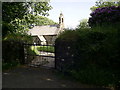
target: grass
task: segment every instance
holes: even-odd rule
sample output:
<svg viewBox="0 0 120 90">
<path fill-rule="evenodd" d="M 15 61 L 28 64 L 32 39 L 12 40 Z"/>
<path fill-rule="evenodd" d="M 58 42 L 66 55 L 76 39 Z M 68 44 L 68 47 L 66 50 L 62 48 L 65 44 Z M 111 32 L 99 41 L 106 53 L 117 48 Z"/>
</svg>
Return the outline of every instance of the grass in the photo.
<svg viewBox="0 0 120 90">
<path fill-rule="evenodd" d="M 56 51 L 55 50 L 53 46 L 38 46 L 37 49 L 39 51 L 52 52 Z"/>
<path fill-rule="evenodd" d="M 39 55 L 40 53 L 37 48 L 40 46 L 31 46 L 31 50 L 34 52 L 35 52 L 36 55 Z"/>
<path fill-rule="evenodd" d="M 31 46 L 30 48 L 36 55 L 40 55 L 40 52 L 38 51 L 50 52 L 54 52 L 55 50 L 53 46 Z"/>
</svg>

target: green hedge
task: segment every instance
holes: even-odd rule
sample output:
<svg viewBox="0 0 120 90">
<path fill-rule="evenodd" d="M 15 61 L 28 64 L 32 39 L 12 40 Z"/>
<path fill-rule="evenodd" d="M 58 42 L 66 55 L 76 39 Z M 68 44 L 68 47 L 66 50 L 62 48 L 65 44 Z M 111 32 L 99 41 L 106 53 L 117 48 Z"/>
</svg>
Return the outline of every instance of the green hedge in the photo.
<svg viewBox="0 0 120 90">
<path fill-rule="evenodd" d="M 64 43 L 66 42 L 67 43 L 62 45 L 65 45 L 66 45 L 65 47 L 68 47 L 67 44 L 69 42 L 74 43 L 74 46 L 73 44 L 69 45 L 71 48 L 69 52 L 72 51 L 74 51 L 73 65 L 68 68 L 67 72 L 69 72 L 74 78 L 78 79 L 82 82 L 96 85 L 109 86 L 116 86 L 120 85 L 120 69 L 119 71 L 120 65 L 120 54 L 119 56 L 120 50 L 119 48 L 120 44 L 120 27 L 117 25 L 113 26 L 107 25 L 106 26 L 100 27 L 98 26 L 93 28 L 80 30 L 82 29 L 71 31 L 67 31 L 63 33 L 57 38 L 56 43 L 57 45 L 64 40 Z M 65 51 L 61 53 L 65 55 L 67 51 Z M 61 46 L 62 49 L 62 47 L 64 48 L 63 46 Z M 63 58 L 62 56 L 61 58 Z M 68 58 L 70 58 L 69 56 Z M 59 57 L 59 54 L 58 55 Z M 69 62 L 68 63 L 69 65 Z M 66 66 L 66 63 L 65 64 Z"/>
<path fill-rule="evenodd" d="M 24 50 L 23 43 L 18 42 L 14 41 L 2 41 L 2 61 L 5 63 L 9 63 L 13 62 L 24 63 Z"/>
<path fill-rule="evenodd" d="M 16 66 L 20 64 L 24 64 L 25 62 L 24 57 L 25 59 L 24 54 L 24 43 L 28 43 L 32 42 L 32 41 L 31 37 L 26 35 L 12 34 L 8 34 L 7 36 L 3 38 L 2 43 L 2 63 L 3 63 L 2 67 L 3 71 L 4 69 L 8 69 L 12 67 Z M 29 49 L 28 50 L 27 48 L 28 52 L 34 53 Z"/>
</svg>

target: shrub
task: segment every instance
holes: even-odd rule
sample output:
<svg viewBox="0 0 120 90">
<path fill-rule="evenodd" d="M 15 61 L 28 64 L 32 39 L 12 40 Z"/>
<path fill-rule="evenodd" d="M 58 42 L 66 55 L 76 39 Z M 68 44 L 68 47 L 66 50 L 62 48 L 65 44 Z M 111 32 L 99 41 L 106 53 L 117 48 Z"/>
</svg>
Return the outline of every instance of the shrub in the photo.
<svg viewBox="0 0 120 90">
<path fill-rule="evenodd" d="M 116 80 L 117 82 L 117 79 L 113 74 L 112 72 L 106 69 L 105 71 L 105 69 L 101 69 L 97 68 L 94 66 L 87 66 L 87 67 L 78 71 L 74 70 L 71 71 L 71 75 L 77 80 L 83 83 L 94 85 L 103 86 L 109 86 L 113 85 L 114 87 Z"/>
<path fill-rule="evenodd" d="M 3 37 L 2 44 L 2 62 L 4 63 L 8 63 L 4 65 L 7 66 L 5 65 L 10 66 L 9 64 L 14 64 L 12 63 L 19 64 L 24 64 L 25 63 L 24 58 L 24 43 L 28 43 L 33 41 L 32 40 L 30 36 L 17 34 L 8 34 L 4 39 Z"/>
<path fill-rule="evenodd" d="M 2 65 L 2 69 L 3 71 L 8 69 L 12 69 L 11 68 L 21 65 L 17 62 L 12 62 L 4 63 L 3 61 Z"/>
<path fill-rule="evenodd" d="M 9 35 L 5 35 L 7 36 L 3 38 L 3 41 L 13 41 L 23 43 L 32 43 L 32 39 L 31 36 L 27 35 L 15 34 L 7 34 Z"/>
<path fill-rule="evenodd" d="M 113 27 L 109 25 L 106 25 L 106 27 L 98 26 L 93 28 L 85 29 L 78 29 L 75 31 L 67 31 L 59 36 L 57 40 L 56 41 L 57 47 L 55 48 L 60 50 L 58 52 L 56 49 L 56 58 L 58 58 L 60 59 L 58 64 L 60 64 L 59 66 L 60 69 L 62 69 L 63 69 L 72 74 L 73 77 L 80 80 L 80 82 L 89 83 L 97 85 L 110 86 L 108 85 L 116 86 L 120 84 L 120 77 L 119 79 L 120 71 L 119 72 L 120 65 L 119 67 L 120 61 L 120 54 L 119 56 L 120 50 L 119 51 L 120 41 L 120 36 L 119 38 L 120 33 L 120 29 L 119 25 L 115 24 L 115 26 Z M 70 55 L 66 55 L 66 53 L 67 51 Z M 74 52 L 74 57 L 69 56 L 72 55 Z M 60 60 L 63 59 L 65 58 L 64 62 Z M 71 47 L 68 51 L 67 47 Z M 66 67 L 62 67 L 64 66 L 66 66 Z M 67 66 L 68 66 L 70 67 L 68 68 Z M 67 68 L 68 70 L 65 69 Z M 61 51 L 61 55 L 60 53 Z M 72 60 L 72 64 L 71 62 Z M 60 66 L 61 65 L 62 68 Z M 67 64 L 66 63 L 67 61 Z"/>
<path fill-rule="evenodd" d="M 111 23 L 115 23 L 120 22 L 120 6 L 113 6 L 109 7 L 106 7 L 98 8 L 90 14 L 92 16 L 90 17 L 88 22 L 91 27 L 98 25 L 103 25 L 101 24 L 108 23 L 106 24 Z"/>
<path fill-rule="evenodd" d="M 79 39 L 78 33 L 75 31 L 69 30 L 67 31 L 66 31 L 59 35 L 60 36 L 56 39 L 55 44 L 55 56 L 57 57 L 56 60 L 56 68 L 61 71 L 66 73 L 68 71 L 72 69 L 73 67 L 73 63 L 72 65 L 74 58 L 74 56 L 76 51 L 75 47 L 76 49 L 76 44 L 75 46 L 77 39 L 78 37 Z"/>
<path fill-rule="evenodd" d="M 24 50 L 23 43 L 18 42 L 14 41 L 3 41 L 2 44 L 2 61 L 5 63 L 9 63 L 13 62 L 20 63 L 24 63 Z"/>
<path fill-rule="evenodd" d="M 69 41 L 73 41 L 77 40 L 78 36 L 78 33 L 75 31 L 70 29 L 68 30 L 67 30 L 63 32 L 58 36 L 57 40 L 62 40 Z"/>
</svg>

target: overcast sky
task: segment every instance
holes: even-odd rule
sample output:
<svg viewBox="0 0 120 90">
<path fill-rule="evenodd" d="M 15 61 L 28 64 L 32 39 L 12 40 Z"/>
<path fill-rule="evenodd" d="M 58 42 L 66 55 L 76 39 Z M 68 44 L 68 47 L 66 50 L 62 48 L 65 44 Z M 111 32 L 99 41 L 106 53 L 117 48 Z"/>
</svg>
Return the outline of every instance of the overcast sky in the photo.
<svg viewBox="0 0 120 90">
<path fill-rule="evenodd" d="M 51 1 L 50 5 L 54 8 L 53 9 L 49 11 L 50 16 L 48 18 L 52 19 L 53 21 L 58 22 L 59 18 L 58 20 L 60 12 L 62 11 L 63 15 L 64 15 L 65 27 L 66 28 L 74 28 L 79 24 L 80 20 L 84 19 L 88 19 L 90 16 L 91 11 L 90 8 L 96 4 L 94 3 L 98 0 L 51 0 Z"/>
</svg>

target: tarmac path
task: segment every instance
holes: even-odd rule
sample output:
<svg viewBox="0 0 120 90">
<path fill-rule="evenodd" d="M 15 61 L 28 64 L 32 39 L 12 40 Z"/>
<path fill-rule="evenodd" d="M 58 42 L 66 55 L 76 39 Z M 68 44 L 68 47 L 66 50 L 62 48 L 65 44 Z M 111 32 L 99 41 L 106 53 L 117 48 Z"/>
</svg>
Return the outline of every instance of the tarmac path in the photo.
<svg viewBox="0 0 120 90">
<path fill-rule="evenodd" d="M 36 68 L 25 66 L 19 66 L 19 67 L 6 71 L 3 72 L 2 77 L 2 88 L 91 88 L 94 86 L 84 85 L 78 82 L 66 79 L 63 79 L 57 76 L 54 69 L 40 68 L 41 67 L 37 68 Z"/>
</svg>

